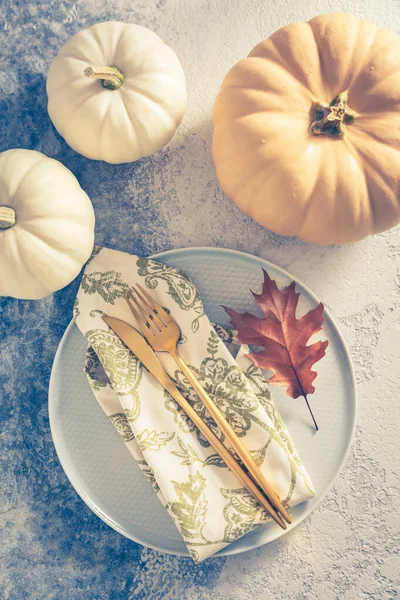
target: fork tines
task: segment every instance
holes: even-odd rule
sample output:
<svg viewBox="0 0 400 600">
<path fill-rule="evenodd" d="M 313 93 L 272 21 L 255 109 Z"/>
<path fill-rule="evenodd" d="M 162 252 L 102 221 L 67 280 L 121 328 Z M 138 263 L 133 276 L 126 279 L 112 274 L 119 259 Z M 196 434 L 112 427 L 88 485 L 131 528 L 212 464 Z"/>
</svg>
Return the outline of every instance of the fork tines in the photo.
<svg viewBox="0 0 400 600">
<path fill-rule="evenodd" d="M 131 298 L 127 298 L 126 300 L 131 311 L 138 323 L 144 325 L 154 333 L 167 326 L 167 319 L 165 319 L 164 314 L 168 316 L 165 310 L 144 290 L 140 284 L 136 284 L 133 288 L 133 292 Z"/>
</svg>

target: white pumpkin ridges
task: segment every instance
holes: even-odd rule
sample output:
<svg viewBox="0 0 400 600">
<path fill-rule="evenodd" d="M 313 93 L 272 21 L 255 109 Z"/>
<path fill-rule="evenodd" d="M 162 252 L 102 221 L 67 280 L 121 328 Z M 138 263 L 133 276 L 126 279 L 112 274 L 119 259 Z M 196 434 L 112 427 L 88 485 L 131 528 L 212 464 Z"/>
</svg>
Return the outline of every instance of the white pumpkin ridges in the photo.
<svg viewBox="0 0 400 600">
<path fill-rule="evenodd" d="M 33 292 L 44 297 L 55 291 L 59 290 L 76 277 L 81 269 L 83 263 L 87 260 L 88 256 L 80 263 L 70 254 L 66 254 L 62 249 L 51 246 L 24 228 L 18 232 L 17 242 L 19 249 L 18 256 L 18 260 L 15 265 L 16 273 L 20 273 L 21 262 L 25 267 L 24 283 L 21 282 L 21 276 L 19 278 L 17 291 L 24 297 Z M 29 256 L 25 249 L 29 247 Z"/>
<path fill-rule="evenodd" d="M 70 283 L 78 274 L 91 253 L 94 241 L 94 211 L 88 196 L 80 187 L 76 178 L 67 168 L 57 161 L 35 151 L 17 149 L 0 153 L 0 196 L 5 205 L 13 206 L 16 214 L 16 224 L 9 229 L 0 230 L 0 252 L 2 259 L 0 274 L 0 295 L 10 296 L 27 299 L 40 299 Z"/>
<path fill-rule="evenodd" d="M 110 22 L 98 24 L 77 34 L 66 43 L 50 67 L 47 85 L 49 99 L 48 108 L 50 116 L 57 130 L 76 151 L 90 158 L 115 163 L 130 162 L 157 152 L 170 141 L 183 117 L 186 104 L 185 76 L 176 54 L 154 33 L 140 26 Z M 101 81 L 89 79 L 83 73 L 94 66 L 117 67 L 125 78 L 119 89 L 112 90 L 104 88 Z"/>
</svg>

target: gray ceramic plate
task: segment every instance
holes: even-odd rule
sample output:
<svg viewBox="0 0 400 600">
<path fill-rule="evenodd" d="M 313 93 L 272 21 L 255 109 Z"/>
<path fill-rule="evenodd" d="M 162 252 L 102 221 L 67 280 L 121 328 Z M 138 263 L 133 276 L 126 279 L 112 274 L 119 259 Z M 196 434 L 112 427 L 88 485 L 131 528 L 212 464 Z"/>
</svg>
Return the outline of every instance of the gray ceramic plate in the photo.
<svg viewBox="0 0 400 600">
<path fill-rule="evenodd" d="M 50 384 L 49 399 L 50 425 L 55 446 L 62 466 L 73 487 L 90 508 L 102 519 L 121 534 L 145 546 L 164 552 L 188 556 L 187 550 L 177 529 L 94 398 L 82 370 L 86 341 L 72 321 L 64 335 L 55 357 Z M 282 388 L 273 385 L 272 392 L 317 491 L 315 498 L 292 509 L 293 523 L 287 531 L 299 524 L 322 500 L 339 474 L 349 450 L 354 431 L 356 414 L 356 394 L 353 370 L 347 347 L 339 330 L 329 313 L 325 312 L 324 330 L 314 338 L 330 339 L 326 357 L 315 366 L 318 373 L 315 394 L 310 398 L 320 429 L 318 433 L 314 432 L 309 414 L 303 401 L 289 399 Z M 211 321 L 227 324 L 227 316 L 220 306 L 225 305 L 241 311 L 245 310 L 254 311 L 256 307 L 249 289 L 259 291 L 262 278 L 261 268 L 265 268 L 281 287 L 296 278 L 267 261 L 235 251 L 212 248 L 192 248 L 164 252 L 153 257 L 160 261 L 180 268 L 190 276 L 198 288 L 205 305 L 205 310 Z M 258 547 L 282 536 L 285 532 L 273 523 L 269 523 L 250 533 L 221 551 L 219 555 L 230 555 Z M 297 281 L 297 291 L 301 292 L 299 310 L 302 314 L 320 302 L 301 282 Z"/>
</svg>

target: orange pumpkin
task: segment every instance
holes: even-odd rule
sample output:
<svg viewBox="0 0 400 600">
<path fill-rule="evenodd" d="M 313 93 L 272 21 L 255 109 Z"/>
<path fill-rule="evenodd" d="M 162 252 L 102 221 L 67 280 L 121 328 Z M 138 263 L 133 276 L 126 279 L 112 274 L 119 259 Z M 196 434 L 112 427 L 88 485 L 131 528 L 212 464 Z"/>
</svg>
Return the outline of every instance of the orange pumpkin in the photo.
<svg viewBox="0 0 400 600">
<path fill-rule="evenodd" d="M 335 13 L 316 17 L 308 23 L 298 23 L 283 27 L 253 49 L 248 57 L 237 63 L 225 77 L 213 108 L 213 156 L 219 181 L 223 189 L 241 209 L 262 225 L 279 234 L 295 236 L 316 244 L 348 243 L 388 229 L 400 222 L 400 36 L 347 14 Z"/>
</svg>

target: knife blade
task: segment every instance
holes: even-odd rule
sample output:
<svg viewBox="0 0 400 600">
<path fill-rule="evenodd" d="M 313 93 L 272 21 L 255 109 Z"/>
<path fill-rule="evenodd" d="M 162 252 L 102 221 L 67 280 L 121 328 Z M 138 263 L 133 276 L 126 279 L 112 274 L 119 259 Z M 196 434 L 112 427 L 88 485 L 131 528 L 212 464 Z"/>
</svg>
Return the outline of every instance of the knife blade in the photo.
<svg viewBox="0 0 400 600">
<path fill-rule="evenodd" d="M 138 331 L 129 324 L 119 318 L 107 316 L 102 316 L 105 322 L 118 336 L 152 374 L 156 379 L 171 395 L 175 395 L 175 390 L 179 393 L 177 389 L 167 373 L 153 350 Z"/>
<path fill-rule="evenodd" d="M 264 508 L 268 513 L 283 529 L 287 528 L 286 524 L 281 518 L 267 498 L 219 439 L 206 424 L 180 392 L 160 362 L 154 351 L 138 331 L 129 324 L 119 318 L 103 315 L 102 319 L 116 334 L 156 379 L 164 389 L 166 389 L 181 407 L 230 469 L 237 477 L 242 484 Z"/>
</svg>

